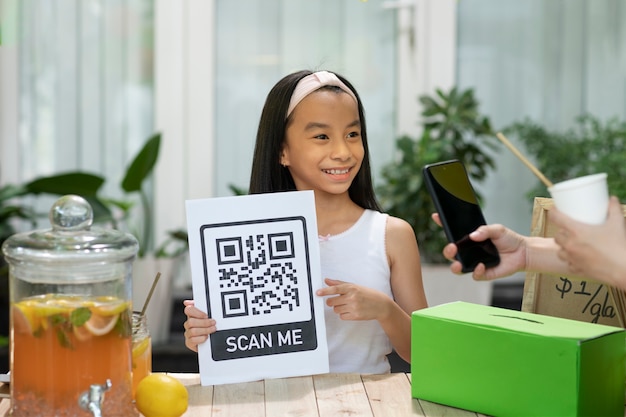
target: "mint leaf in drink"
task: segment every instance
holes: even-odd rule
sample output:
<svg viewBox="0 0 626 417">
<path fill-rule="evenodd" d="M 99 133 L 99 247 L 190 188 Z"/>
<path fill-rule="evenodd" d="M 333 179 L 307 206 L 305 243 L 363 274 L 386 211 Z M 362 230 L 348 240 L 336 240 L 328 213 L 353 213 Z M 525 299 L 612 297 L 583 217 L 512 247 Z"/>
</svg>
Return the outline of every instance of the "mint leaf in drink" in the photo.
<svg viewBox="0 0 626 417">
<path fill-rule="evenodd" d="M 83 325 L 90 319 L 92 314 L 90 309 L 86 307 L 79 307 L 71 312 L 70 317 L 70 322 L 74 327 L 78 327 Z"/>
</svg>

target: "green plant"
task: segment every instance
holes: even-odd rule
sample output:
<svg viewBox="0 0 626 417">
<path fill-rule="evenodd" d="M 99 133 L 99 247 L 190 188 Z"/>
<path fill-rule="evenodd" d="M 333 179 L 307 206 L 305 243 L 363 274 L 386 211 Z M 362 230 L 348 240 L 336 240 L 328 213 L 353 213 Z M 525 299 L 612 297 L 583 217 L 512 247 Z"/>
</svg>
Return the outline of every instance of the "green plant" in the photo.
<svg viewBox="0 0 626 417">
<path fill-rule="evenodd" d="M 9 184 L 0 187 L 0 244 L 19 229 L 19 222 L 28 222 L 33 229 L 39 219 L 48 213 L 37 213 L 32 207 L 31 198 L 42 194 L 56 195 L 77 194 L 88 200 L 94 211 L 94 223 L 106 224 L 119 229 L 123 223 L 132 223 L 131 219 L 136 202 L 129 198 L 119 199 L 104 197 L 99 193 L 106 179 L 98 175 L 79 171 L 74 171 L 39 178 L 21 185 Z M 175 257 L 185 252 L 188 247 L 186 230 L 176 230 L 168 232 L 168 238 L 156 249 L 152 237 L 152 222 L 154 210 L 144 188 L 146 180 L 150 177 L 158 159 L 161 136 L 158 132 L 150 137 L 128 166 L 120 186 L 126 197 L 134 192 L 139 194 L 142 211 L 137 217 L 142 220 L 141 226 L 130 231 L 137 237 L 140 244 L 139 257 L 153 252 L 156 257 Z M 8 334 L 8 267 L 0 252 L 0 316 L 6 312 L 6 317 L 0 317 L 0 334 Z"/>
<path fill-rule="evenodd" d="M 136 236 L 140 244 L 139 257 L 154 252 L 161 256 L 175 256 L 186 248 L 186 240 L 184 231 L 180 230 L 171 231 L 166 242 L 156 249 L 153 237 L 153 222 L 154 210 L 144 186 L 151 175 L 158 159 L 161 139 L 161 135 L 157 133 L 148 138 L 136 156 L 130 162 L 120 184 L 121 189 L 124 193 L 124 198 L 113 198 L 100 195 L 100 190 L 105 181 L 103 177 L 91 173 L 76 171 L 41 177 L 22 185 L 7 184 L 0 189 L 0 241 L 16 232 L 14 226 L 16 220 L 27 221 L 34 226 L 38 218 L 48 215 L 36 213 L 31 207 L 30 201 L 23 198 L 43 194 L 55 195 L 76 194 L 88 200 L 94 211 L 94 223 L 104 224 L 109 222 L 113 228 L 123 228 L 123 224 L 127 223 L 130 232 Z M 141 213 L 136 213 L 137 202 L 132 197 L 133 192 L 138 194 Z M 185 244 L 173 250 L 169 249 L 173 242 Z M 139 219 L 140 223 L 133 221 Z"/>
<path fill-rule="evenodd" d="M 126 196 L 135 193 L 139 196 L 140 209 L 139 214 L 133 211 L 136 205 L 132 200 L 106 199 L 106 203 L 112 208 L 119 210 L 122 214 L 119 219 L 111 216 L 115 225 L 123 222 L 129 224 L 130 231 L 139 241 L 138 257 L 141 258 L 152 252 L 155 257 L 175 257 L 185 252 L 188 248 L 186 231 L 182 229 L 169 231 L 167 238 L 158 248 L 154 242 L 153 231 L 154 209 L 144 185 L 152 174 L 157 162 L 160 151 L 161 133 L 156 133 L 148 138 L 144 145 L 128 166 L 120 185 Z"/>
<path fill-rule="evenodd" d="M 106 203 L 96 195 L 104 182 L 103 178 L 97 175 L 77 171 L 58 174 L 47 177 L 42 177 L 21 185 L 7 184 L 0 188 L 0 243 L 16 232 L 16 226 L 19 221 L 27 221 L 33 228 L 41 215 L 37 213 L 28 202 L 23 201 L 24 197 L 36 196 L 42 194 L 62 195 L 67 194 L 80 194 L 89 201 L 93 208 L 95 218 L 100 221 L 106 221 L 111 219 L 111 212 Z"/>
<path fill-rule="evenodd" d="M 127 194 L 137 193 L 140 199 L 141 211 L 141 222 L 131 227 L 131 232 L 138 238 L 139 244 L 138 257 L 143 257 L 147 254 L 154 252 L 156 256 L 175 256 L 185 249 L 176 250 L 170 253 L 167 249 L 171 242 L 182 242 L 181 231 L 170 232 L 170 238 L 156 250 L 153 235 L 153 225 L 154 211 L 144 185 L 152 173 L 158 159 L 160 149 L 161 135 L 157 133 L 150 137 L 136 156 L 130 163 L 120 185 L 123 191 Z M 127 200 L 109 200 L 110 204 L 121 210 L 123 214 L 122 219 L 129 223 L 134 205 Z M 184 240 L 186 244 L 186 235 Z"/>
<path fill-rule="evenodd" d="M 68 172 L 47 177 L 43 177 L 21 185 L 7 184 L 0 188 L 0 247 L 7 238 L 17 232 L 17 227 L 20 222 L 28 222 L 33 229 L 39 217 L 31 205 L 23 201 L 25 197 L 35 196 L 41 194 L 80 194 L 89 200 L 94 210 L 94 215 L 100 219 L 110 219 L 110 212 L 106 205 L 96 196 L 98 191 L 104 182 L 104 179 L 96 175 L 79 172 Z M 8 342 L 9 324 L 9 293 L 8 266 L 1 252 L 0 253 L 0 346 L 6 346 Z"/>
<path fill-rule="evenodd" d="M 549 179 L 553 182 L 557 182 L 584 175 L 602 172 L 606 172 L 608 176 L 607 180 L 610 193 L 617 196 L 622 201 L 626 201 L 626 166 L 625 162 L 626 154 L 626 122 L 613 118 L 603 123 L 598 118 L 591 115 L 584 115 L 576 118 L 573 127 L 562 132 L 551 131 L 529 119 L 514 123 L 502 130 L 512 137 L 517 137 L 524 146 L 528 154 L 533 158 L 538 169 Z M 528 192 L 529 197 L 550 197 L 549 192 L 541 182 L 537 182 L 536 186 Z"/>
<path fill-rule="evenodd" d="M 497 150 L 497 145 L 488 117 L 480 115 L 473 89 L 460 91 L 455 87 L 447 93 L 437 89 L 435 97 L 421 96 L 419 99 L 423 107 L 423 133 L 419 139 L 403 136 L 397 139 L 398 159 L 384 166 L 382 170 L 382 182 L 377 188 L 377 194 L 385 211 L 409 222 L 415 231 L 423 261 L 432 263 L 445 262 L 441 251 L 446 242 L 443 230 L 432 221 L 431 216 L 435 209 L 423 180 L 422 169 L 426 164 L 453 159 L 458 159 L 464 163 L 471 179 L 475 181 L 483 181 L 489 170 L 495 168 L 495 161 L 485 149 Z"/>
</svg>

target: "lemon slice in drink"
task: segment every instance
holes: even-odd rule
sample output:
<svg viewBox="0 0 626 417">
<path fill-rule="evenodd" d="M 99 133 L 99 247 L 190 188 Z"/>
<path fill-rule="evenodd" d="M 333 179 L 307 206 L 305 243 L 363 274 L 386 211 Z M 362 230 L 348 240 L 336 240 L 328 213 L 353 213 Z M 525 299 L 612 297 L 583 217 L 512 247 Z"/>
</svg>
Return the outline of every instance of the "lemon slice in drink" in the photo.
<svg viewBox="0 0 626 417">
<path fill-rule="evenodd" d="M 84 341 L 88 340 L 92 337 L 92 333 L 87 329 L 85 325 L 81 326 L 74 326 L 73 328 L 73 332 L 76 338 L 80 341 Z"/>
<path fill-rule="evenodd" d="M 14 305 L 13 308 L 14 329 L 19 332 L 26 332 L 33 334 L 41 327 L 41 320 L 35 309 L 34 304 L 27 301 L 23 301 Z"/>
<path fill-rule="evenodd" d="M 92 335 L 101 336 L 109 333 L 114 328 L 120 314 L 102 316 L 97 314 L 93 314 L 89 320 L 84 324 L 84 328 L 89 331 Z"/>
<path fill-rule="evenodd" d="M 118 298 L 112 297 L 103 296 L 97 298 L 91 308 L 93 313 L 97 315 L 104 316 L 109 316 L 118 315 L 128 308 L 129 305 L 127 301 L 122 300 Z"/>
<path fill-rule="evenodd" d="M 73 308 L 71 306 L 67 305 L 56 300 L 51 300 L 46 302 L 38 304 L 37 310 L 38 314 L 43 317 L 48 317 L 59 314 L 69 314 Z"/>
<path fill-rule="evenodd" d="M 132 356 L 133 360 L 136 359 L 144 354 L 150 345 L 151 341 L 149 338 L 145 338 L 140 342 L 132 347 Z"/>
</svg>

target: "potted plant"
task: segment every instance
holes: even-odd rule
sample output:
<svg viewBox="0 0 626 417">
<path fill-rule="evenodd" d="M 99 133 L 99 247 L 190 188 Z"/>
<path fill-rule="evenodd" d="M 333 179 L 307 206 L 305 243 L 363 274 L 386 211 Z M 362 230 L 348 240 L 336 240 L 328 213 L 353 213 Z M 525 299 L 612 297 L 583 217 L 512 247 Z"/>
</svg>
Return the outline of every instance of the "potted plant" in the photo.
<svg viewBox="0 0 626 417">
<path fill-rule="evenodd" d="M 473 90 L 469 89 L 460 92 L 455 86 L 448 93 L 437 88 L 435 97 L 425 95 L 419 98 L 423 108 L 423 131 L 420 138 L 404 136 L 397 139 L 398 158 L 382 168 L 382 183 L 376 188 L 385 212 L 404 219 L 412 225 L 419 243 L 421 257 L 425 263 L 438 263 L 445 262 L 441 251 L 446 242 L 443 230 L 432 221 L 431 214 L 436 211 L 422 177 L 422 169 L 426 164 L 453 159 L 458 159 L 464 163 L 471 179 L 480 182 L 485 178 L 489 170 L 495 168 L 495 161 L 486 150 L 496 150 L 498 143 L 494 137 L 489 118 L 480 114 Z"/>
<path fill-rule="evenodd" d="M 16 224 L 26 221 L 35 229 L 37 221 L 42 215 L 35 212 L 26 198 L 43 194 L 56 195 L 77 194 L 88 200 L 94 211 L 94 223 L 107 227 L 126 229 L 138 238 L 139 244 L 138 263 L 155 264 L 159 258 L 163 264 L 174 263 L 187 249 L 187 234 L 185 230 L 170 231 L 168 237 L 159 247 L 154 244 L 152 222 L 154 210 L 145 189 L 145 183 L 150 177 L 158 159 L 161 136 L 158 132 L 150 137 L 128 166 L 120 185 L 125 198 L 114 198 L 104 197 L 99 193 L 106 179 L 98 175 L 79 171 L 67 172 L 39 178 L 22 185 L 8 184 L 0 188 L 0 244 L 17 230 Z M 0 252 L 0 344 L 7 343 L 9 302 L 8 285 L 8 267 Z M 172 268 L 163 273 L 164 279 L 159 285 L 159 294 L 163 297 L 169 297 Z M 150 286 L 156 273 L 135 276 L 133 285 L 141 286 L 148 281 Z M 164 338 L 161 334 L 169 331 L 168 320 L 162 326 L 154 330 L 157 340 Z M 132 197 L 133 192 L 139 196 L 140 207 Z M 141 293 L 138 297 L 142 304 L 146 294 Z M 153 320 L 155 325 L 161 324 L 160 320 Z"/>
<path fill-rule="evenodd" d="M 529 119 L 514 123 L 503 130 L 507 133 L 517 137 L 534 160 L 539 170 L 553 182 L 557 182 L 589 174 L 604 172 L 608 174 L 607 180 L 610 193 L 617 196 L 622 201 L 626 201 L 626 165 L 623 158 L 626 153 L 626 121 L 621 121 L 616 118 L 603 122 L 593 115 L 582 115 L 575 119 L 573 127 L 562 132 L 552 131 Z M 547 188 L 538 181 L 536 186 L 527 194 L 531 197 L 550 197 Z"/>
</svg>

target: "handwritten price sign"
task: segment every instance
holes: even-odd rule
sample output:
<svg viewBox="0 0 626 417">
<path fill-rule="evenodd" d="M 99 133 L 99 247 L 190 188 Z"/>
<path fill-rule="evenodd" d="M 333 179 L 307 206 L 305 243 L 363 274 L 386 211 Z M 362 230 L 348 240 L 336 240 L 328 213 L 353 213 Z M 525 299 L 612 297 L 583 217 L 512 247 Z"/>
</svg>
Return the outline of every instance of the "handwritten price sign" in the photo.
<svg viewBox="0 0 626 417">
<path fill-rule="evenodd" d="M 581 307 L 580 314 L 584 316 L 590 316 L 593 323 L 598 323 L 602 317 L 612 319 L 616 318 L 616 312 L 607 287 L 601 284 L 595 284 L 595 290 L 589 291 L 587 281 L 583 281 L 573 282 L 566 277 L 559 277 L 560 283 L 555 284 L 555 289 L 560 295 L 560 299 L 563 300 L 567 297 L 580 297 L 582 302 L 577 305 Z"/>
<path fill-rule="evenodd" d="M 626 306 L 620 297 L 616 301 L 613 297 L 614 289 L 589 278 L 556 275 L 540 272 L 528 272 L 526 276 L 522 304 L 523 311 L 619 327 L 623 326 L 621 322 L 625 314 L 624 310 Z M 531 236 L 553 237 L 557 231 L 556 225 L 551 224 L 548 213 L 553 206 L 553 199 L 536 197 L 534 201 L 531 228 Z M 622 205 L 625 218 L 626 216 L 626 205 Z"/>
<path fill-rule="evenodd" d="M 609 287 L 596 281 L 548 274 L 541 274 L 541 281 L 532 298 L 534 302 L 533 308 L 525 310 L 547 315 L 588 322 L 621 327 L 617 310 Z"/>
</svg>

